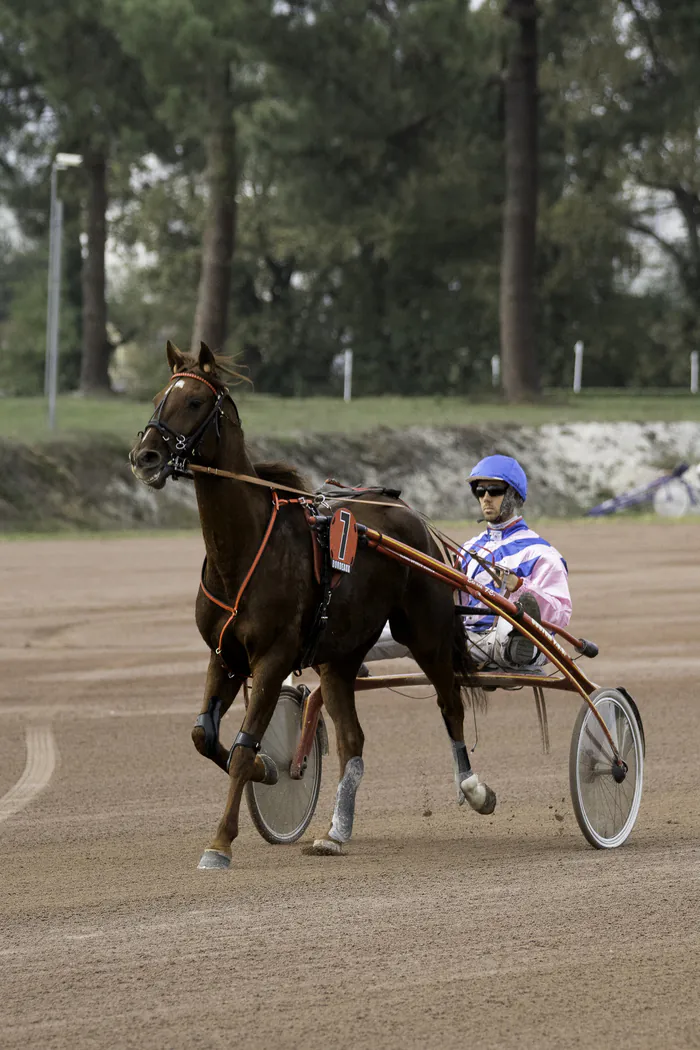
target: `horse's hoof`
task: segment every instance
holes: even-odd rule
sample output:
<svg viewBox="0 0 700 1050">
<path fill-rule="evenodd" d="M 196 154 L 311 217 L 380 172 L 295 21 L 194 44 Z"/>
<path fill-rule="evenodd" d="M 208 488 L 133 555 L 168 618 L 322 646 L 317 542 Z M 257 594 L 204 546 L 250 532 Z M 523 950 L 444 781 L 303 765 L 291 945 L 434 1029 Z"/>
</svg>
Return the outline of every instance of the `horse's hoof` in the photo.
<svg viewBox="0 0 700 1050">
<path fill-rule="evenodd" d="M 265 785 L 271 786 L 277 784 L 279 777 L 278 769 L 274 761 L 270 756 L 261 753 L 256 756 L 256 763 L 259 762 L 264 766 L 264 773 L 262 778 L 259 782 Z"/>
<path fill-rule="evenodd" d="M 342 844 L 328 837 L 315 840 L 312 847 L 314 855 L 337 856 L 343 855 L 343 851 Z"/>
<path fill-rule="evenodd" d="M 497 800 L 495 792 L 488 786 L 480 782 L 477 774 L 473 773 L 461 782 L 461 791 L 472 809 L 483 815 L 488 815 L 494 812 Z"/>
<path fill-rule="evenodd" d="M 202 855 L 198 865 L 198 870 L 225 870 L 229 868 L 231 863 L 231 859 L 226 853 L 213 849 L 206 849 Z"/>
<path fill-rule="evenodd" d="M 196 724 L 191 731 L 191 737 L 197 751 L 202 755 L 206 756 L 206 735 L 203 726 Z"/>
</svg>

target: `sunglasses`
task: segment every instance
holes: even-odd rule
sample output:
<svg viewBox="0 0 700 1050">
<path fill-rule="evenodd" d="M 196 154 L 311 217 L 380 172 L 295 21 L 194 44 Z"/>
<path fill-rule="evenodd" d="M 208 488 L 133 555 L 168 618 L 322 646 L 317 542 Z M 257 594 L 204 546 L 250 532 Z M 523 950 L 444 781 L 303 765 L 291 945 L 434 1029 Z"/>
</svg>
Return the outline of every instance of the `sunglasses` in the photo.
<svg viewBox="0 0 700 1050">
<path fill-rule="evenodd" d="M 502 485 L 495 484 L 491 485 L 479 485 L 473 486 L 472 491 L 476 498 L 481 499 L 488 493 L 489 496 L 496 497 L 505 495 L 506 487 Z"/>
</svg>

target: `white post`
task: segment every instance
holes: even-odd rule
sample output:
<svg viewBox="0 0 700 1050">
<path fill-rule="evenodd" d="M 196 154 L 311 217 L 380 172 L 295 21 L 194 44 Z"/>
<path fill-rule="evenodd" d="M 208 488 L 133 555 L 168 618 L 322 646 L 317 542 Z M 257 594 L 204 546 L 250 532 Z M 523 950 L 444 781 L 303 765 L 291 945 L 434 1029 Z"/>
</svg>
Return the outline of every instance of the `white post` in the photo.
<svg viewBox="0 0 700 1050">
<path fill-rule="evenodd" d="M 55 314 L 53 302 L 55 283 L 55 240 L 57 185 L 57 169 L 55 161 L 51 168 L 50 187 L 49 245 L 48 288 L 47 307 L 46 353 L 45 358 L 44 396 L 49 396 L 52 347 L 53 343 L 52 329 Z"/>
<path fill-rule="evenodd" d="M 350 402 L 351 399 L 352 387 L 353 350 L 349 349 L 344 350 L 343 373 L 343 398 L 344 402 Z"/>
<path fill-rule="evenodd" d="M 491 358 L 492 386 L 497 389 L 500 385 L 500 355 L 493 355 Z"/>
<path fill-rule="evenodd" d="M 691 394 L 698 394 L 699 382 L 699 355 L 698 351 L 692 351 L 690 355 L 690 390 Z"/>
<path fill-rule="evenodd" d="M 580 340 L 576 342 L 574 349 L 575 357 L 574 370 L 573 393 L 581 393 L 582 377 L 582 368 L 584 344 Z"/>
</svg>

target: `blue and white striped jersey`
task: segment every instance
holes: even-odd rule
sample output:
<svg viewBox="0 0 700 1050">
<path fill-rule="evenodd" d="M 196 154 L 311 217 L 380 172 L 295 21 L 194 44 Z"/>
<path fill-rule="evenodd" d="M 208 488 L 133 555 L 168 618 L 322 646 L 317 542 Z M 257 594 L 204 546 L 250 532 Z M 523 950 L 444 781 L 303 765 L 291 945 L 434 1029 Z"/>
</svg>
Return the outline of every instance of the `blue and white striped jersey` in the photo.
<svg viewBox="0 0 700 1050">
<path fill-rule="evenodd" d="M 501 594 L 505 594 L 505 587 L 498 588 L 495 582 L 488 574 L 468 553 L 471 548 L 484 559 L 507 567 L 525 582 L 513 597 L 513 601 L 528 591 L 537 599 L 543 619 L 563 628 L 569 623 L 572 607 L 568 584 L 568 570 L 563 557 L 551 544 L 529 528 L 522 518 L 518 517 L 502 525 L 489 525 L 486 530 L 466 543 L 461 549 L 454 565 L 471 579 Z M 496 619 L 492 614 L 468 616 L 469 605 L 479 605 L 478 600 L 461 591 L 458 602 L 465 607 L 465 625 L 469 631 L 481 633 L 490 629 Z"/>
</svg>

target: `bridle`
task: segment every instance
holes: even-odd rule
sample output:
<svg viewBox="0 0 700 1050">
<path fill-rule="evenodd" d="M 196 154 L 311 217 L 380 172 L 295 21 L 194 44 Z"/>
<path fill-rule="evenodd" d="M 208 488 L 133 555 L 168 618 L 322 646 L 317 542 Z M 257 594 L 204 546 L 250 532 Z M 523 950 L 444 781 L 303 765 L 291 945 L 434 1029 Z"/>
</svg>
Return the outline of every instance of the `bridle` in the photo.
<svg viewBox="0 0 700 1050">
<path fill-rule="evenodd" d="M 195 456 L 200 443 L 204 437 L 211 424 L 215 422 L 217 440 L 220 436 L 220 418 L 224 416 L 222 404 L 227 397 L 234 404 L 227 387 L 218 390 L 212 383 L 193 372 L 178 372 L 173 375 L 170 383 L 144 430 L 140 432 L 139 437 L 143 438 L 149 429 L 155 429 L 170 448 L 170 441 L 175 442 L 171 450 L 173 454 L 168 462 L 169 473 L 173 478 L 186 477 L 191 478 L 192 474 L 187 470 L 187 462 L 190 456 Z M 202 383 L 211 390 L 215 398 L 214 404 L 207 416 L 191 435 L 179 433 L 162 420 L 162 412 L 177 379 L 193 379 Z"/>
</svg>

